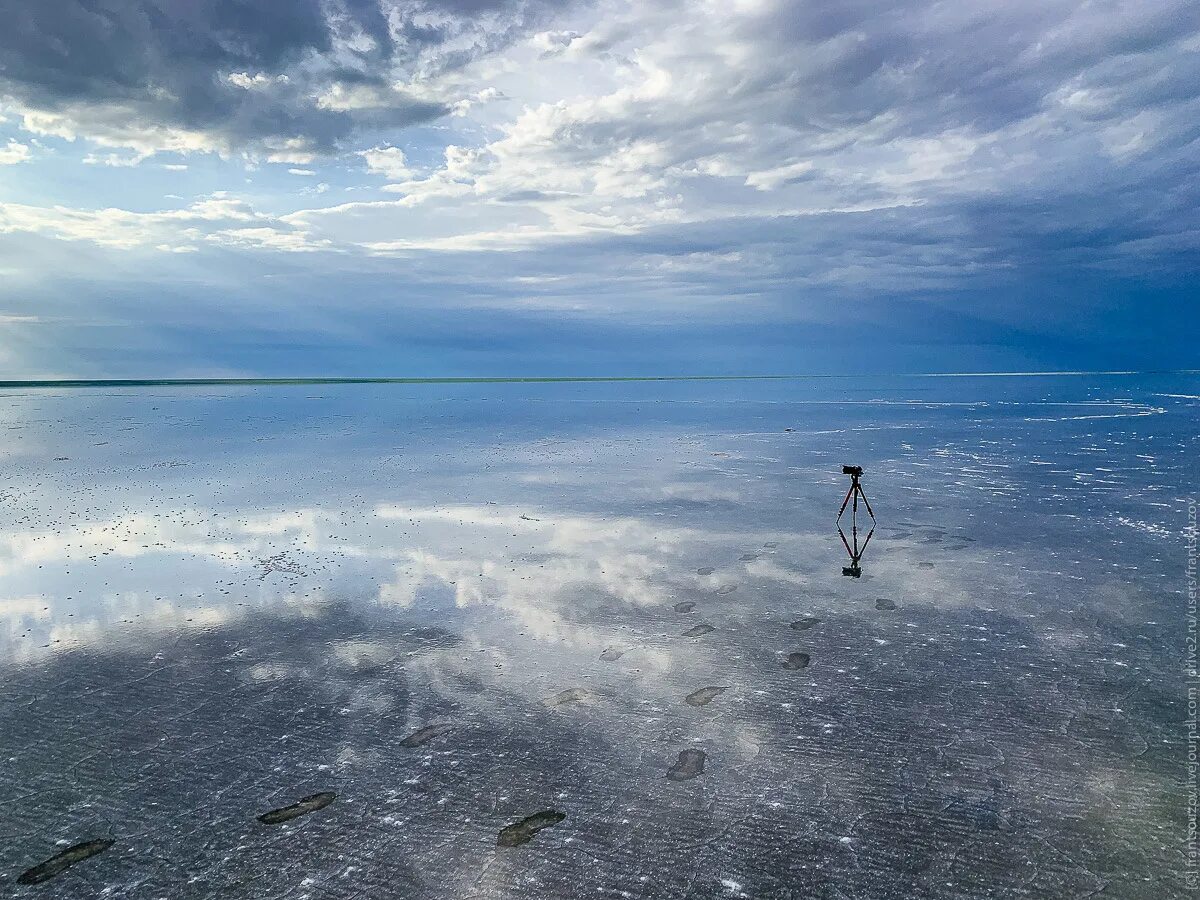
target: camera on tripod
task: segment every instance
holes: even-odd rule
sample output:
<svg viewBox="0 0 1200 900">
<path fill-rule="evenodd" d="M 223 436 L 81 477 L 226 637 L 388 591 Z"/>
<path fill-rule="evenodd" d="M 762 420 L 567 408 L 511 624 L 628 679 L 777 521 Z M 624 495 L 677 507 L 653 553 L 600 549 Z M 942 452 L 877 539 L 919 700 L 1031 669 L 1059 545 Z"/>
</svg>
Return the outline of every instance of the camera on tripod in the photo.
<svg viewBox="0 0 1200 900">
<path fill-rule="evenodd" d="M 842 575 L 859 579 L 862 574 L 860 560 L 874 532 L 875 518 L 869 502 L 862 488 L 860 480 L 864 470 L 861 466 L 843 465 L 842 472 L 851 478 L 850 486 L 837 517 L 837 527 L 839 535 L 850 557 L 850 565 L 842 568 Z M 859 533 L 857 523 L 857 514 L 860 498 L 872 522 L 861 547 L 859 543 Z M 846 536 L 840 525 L 843 515 L 852 501 L 851 520 L 851 539 L 847 540 Z"/>
</svg>

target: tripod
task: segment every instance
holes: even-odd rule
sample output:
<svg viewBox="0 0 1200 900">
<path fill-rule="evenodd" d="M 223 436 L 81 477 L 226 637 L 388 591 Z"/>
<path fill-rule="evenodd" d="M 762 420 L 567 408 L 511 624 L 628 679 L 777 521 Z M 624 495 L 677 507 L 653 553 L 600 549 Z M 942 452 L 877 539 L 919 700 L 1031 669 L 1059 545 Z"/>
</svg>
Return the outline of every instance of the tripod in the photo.
<svg viewBox="0 0 1200 900">
<path fill-rule="evenodd" d="M 851 484 L 837 517 L 836 522 L 841 539 L 850 557 L 851 565 L 842 569 L 843 575 L 857 578 L 861 576 L 860 560 L 873 534 L 876 522 L 871 506 L 861 486 L 860 480 L 863 471 L 861 466 L 843 465 L 843 474 L 851 476 Z M 871 525 L 861 546 L 858 544 L 857 511 L 860 497 L 871 520 Z M 849 542 L 839 523 L 847 507 L 852 501 L 851 512 L 852 538 Z"/>
</svg>

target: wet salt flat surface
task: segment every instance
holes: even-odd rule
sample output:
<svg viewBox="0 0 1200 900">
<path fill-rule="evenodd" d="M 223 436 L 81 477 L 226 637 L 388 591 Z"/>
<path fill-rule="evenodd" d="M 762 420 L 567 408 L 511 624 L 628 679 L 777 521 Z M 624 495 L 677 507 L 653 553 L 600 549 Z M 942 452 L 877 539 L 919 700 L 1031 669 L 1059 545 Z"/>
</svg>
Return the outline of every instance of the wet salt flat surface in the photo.
<svg viewBox="0 0 1200 900">
<path fill-rule="evenodd" d="M 72 898 L 932 897 L 1185 897 L 1182 695 L 1186 502 L 1199 488 L 1200 378 L 1178 376 L 921 379 L 596 385 L 428 385 L 6 390 L 0 396 L 0 895 Z M 841 464 L 858 463 L 880 524 L 853 579 L 833 520 L 847 486 Z"/>
</svg>

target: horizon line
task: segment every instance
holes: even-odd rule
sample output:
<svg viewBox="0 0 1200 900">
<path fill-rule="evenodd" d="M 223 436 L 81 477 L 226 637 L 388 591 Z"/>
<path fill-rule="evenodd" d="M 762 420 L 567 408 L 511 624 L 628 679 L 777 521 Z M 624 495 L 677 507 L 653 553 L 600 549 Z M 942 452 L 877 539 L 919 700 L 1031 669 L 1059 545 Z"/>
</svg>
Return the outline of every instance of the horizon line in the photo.
<svg viewBox="0 0 1200 900">
<path fill-rule="evenodd" d="M 399 384 L 605 383 L 652 382 L 837 379 L 842 378 L 958 378 L 1174 375 L 1199 375 L 1200 369 L 1174 369 L 1170 370 L 1070 370 L 1048 371 L 880 373 L 754 374 L 740 375 L 535 376 L 477 376 L 392 377 L 388 376 L 341 377 L 222 377 L 178 378 L 18 379 L 0 380 L 0 389 L 31 388 L 141 387 L 268 386 Z"/>
</svg>

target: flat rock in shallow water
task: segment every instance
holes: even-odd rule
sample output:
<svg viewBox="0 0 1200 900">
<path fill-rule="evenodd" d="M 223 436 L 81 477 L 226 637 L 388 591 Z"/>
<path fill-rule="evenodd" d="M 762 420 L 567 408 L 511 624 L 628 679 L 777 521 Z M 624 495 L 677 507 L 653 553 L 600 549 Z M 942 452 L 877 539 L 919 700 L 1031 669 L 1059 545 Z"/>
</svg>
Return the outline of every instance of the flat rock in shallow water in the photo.
<svg viewBox="0 0 1200 900">
<path fill-rule="evenodd" d="M 696 570 L 698 575 L 704 576 L 711 575 L 714 571 L 714 567 L 701 567 Z"/>
<path fill-rule="evenodd" d="M 538 832 L 543 829 L 557 824 L 566 818 L 565 814 L 553 809 L 540 811 L 517 822 L 504 827 L 498 834 L 497 845 L 503 847 L 512 847 L 521 845 L 528 842 Z"/>
<path fill-rule="evenodd" d="M 422 728 L 405 737 L 400 743 L 401 747 L 411 748 L 418 747 L 452 730 L 454 726 L 444 723 L 430 725 Z"/>
<path fill-rule="evenodd" d="M 706 623 L 701 623 L 689 629 L 681 635 L 685 637 L 699 637 L 715 631 L 714 627 Z"/>
<path fill-rule="evenodd" d="M 716 589 L 715 593 L 721 595 L 733 593 L 737 590 L 737 585 L 725 585 Z"/>
<path fill-rule="evenodd" d="M 115 842 L 110 839 L 98 839 L 77 844 L 66 849 L 22 873 L 17 879 L 18 884 L 31 885 L 43 882 L 59 874 L 72 865 L 104 851 L 113 846 Z"/>
<path fill-rule="evenodd" d="M 707 754 L 700 750 L 689 749 L 679 752 L 677 761 L 669 768 L 666 778 L 677 781 L 687 780 L 703 774 Z"/>
<path fill-rule="evenodd" d="M 738 559 L 741 561 L 751 561 L 755 560 L 760 557 L 758 553 L 745 553 Z"/>
<path fill-rule="evenodd" d="M 321 809 L 332 803 L 336 797 L 335 792 L 322 792 L 304 798 L 296 803 L 288 806 L 273 810 L 258 816 L 258 820 L 264 824 L 271 825 L 281 824 L 301 816 Z"/>
<path fill-rule="evenodd" d="M 547 705 L 556 706 L 574 702 L 582 702 L 590 700 L 592 695 L 587 689 L 579 688 L 572 688 L 561 691 L 552 698 L 546 701 Z"/>
<path fill-rule="evenodd" d="M 790 627 L 795 630 L 804 631 L 812 628 L 820 622 L 819 618 L 811 616 L 805 616 L 798 620 L 791 623 Z"/>
<path fill-rule="evenodd" d="M 798 670 L 806 668 L 810 662 L 810 658 L 809 654 L 802 652 L 794 652 L 789 654 L 783 664 L 783 668 L 790 670 Z"/>
<path fill-rule="evenodd" d="M 722 687 L 709 686 L 697 690 L 686 696 L 685 701 L 688 704 L 694 706 L 703 706 L 709 703 L 716 697 L 725 692 L 728 688 Z"/>
<path fill-rule="evenodd" d="M 611 647 L 606 649 L 601 653 L 599 658 L 603 661 L 614 661 L 620 659 L 626 651 L 622 649 L 614 648 Z"/>
<path fill-rule="evenodd" d="M 696 606 L 696 601 L 682 601 L 675 604 L 673 608 L 677 612 L 684 613 L 691 612 Z"/>
</svg>

